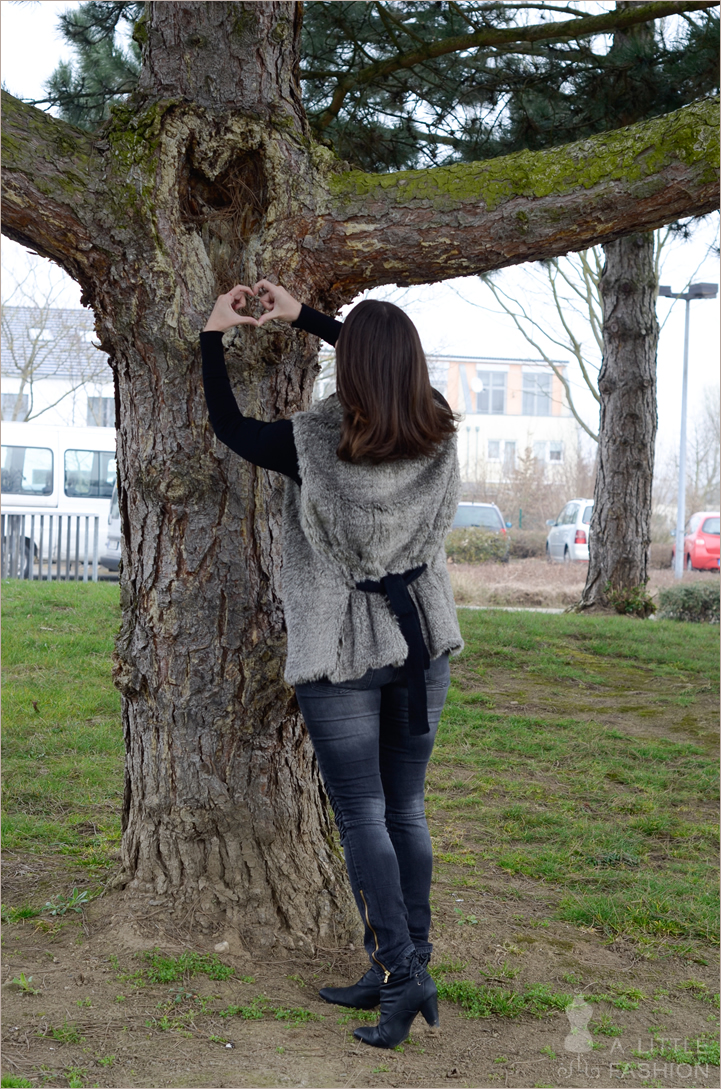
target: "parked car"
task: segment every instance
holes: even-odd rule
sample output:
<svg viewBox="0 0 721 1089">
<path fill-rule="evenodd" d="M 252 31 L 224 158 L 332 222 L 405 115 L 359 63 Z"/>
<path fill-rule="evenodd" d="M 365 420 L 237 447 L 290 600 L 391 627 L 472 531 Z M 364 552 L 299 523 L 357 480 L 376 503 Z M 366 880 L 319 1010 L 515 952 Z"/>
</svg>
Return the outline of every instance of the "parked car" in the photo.
<svg viewBox="0 0 721 1089">
<path fill-rule="evenodd" d="M 569 563 L 574 562 L 589 562 L 589 546 L 590 524 L 593 506 L 593 499 L 577 498 L 568 502 L 555 520 L 548 520 L 546 524 L 550 527 L 546 543 L 546 557 L 549 562 Z"/>
<path fill-rule="evenodd" d="M 687 570 L 718 570 L 720 563 L 720 517 L 719 512 L 707 512 L 694 513 L 688 522 L 684 539 L 684 563 Z M 675 558 L 675 544 L 671 554 Z"/>
<path fill-rule="evenodd" d="M 108 521 L 107 537 L 105 543 L 105 549 L 98 561 L 109 570 L 118 571 L 121 556 L 120 549 L 120 517 L 117 485 L 117 481 L 113 488 L 107 523 Z"/>
<path fill-rule="evenodd" d="M 508 560 L 510 545 L 508 540 L 507 529 L 511 528 L 512 523 L 504 521 L 501 511 L 494 503 L 460 502 L 452 526 L 452 530 L 463 528 L 477 527 L 486 531 L 502 535 L 506 541 L 506 550 L 503 560 Z"/>
</svg>

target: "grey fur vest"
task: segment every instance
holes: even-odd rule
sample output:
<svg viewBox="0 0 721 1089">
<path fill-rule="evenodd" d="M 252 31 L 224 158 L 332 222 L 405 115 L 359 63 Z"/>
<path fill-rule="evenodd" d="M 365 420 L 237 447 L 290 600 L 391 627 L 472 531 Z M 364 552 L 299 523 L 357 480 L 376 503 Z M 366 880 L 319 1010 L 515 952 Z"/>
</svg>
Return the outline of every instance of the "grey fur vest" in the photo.
<svg viewBox="0 0 721 1089">
<path fill-rule="evenodd" d="M 423 634 L 431 659 L 449 651 L 458 653 L 463 647 L 446 562 L 444 539 L 456 513 L 460 480 L 455 435 L 447 440 L 436 457 L 359 466 L 341 461 L 337 455 L 343 409 L 334 395 L 291 419 L 303 488 L 287 479 L 284 498 L 282 592 L 288 636 L 285 680 L 292 685 L 328 677 L 333 684 L 360 677 L 369 669 L 403 665 L 409 649 L 385 596 L 356 589 L 356 582 L 402 572 L 427 563 L 427 570 L 408 587 L 417 608 Z"/>
</svg>

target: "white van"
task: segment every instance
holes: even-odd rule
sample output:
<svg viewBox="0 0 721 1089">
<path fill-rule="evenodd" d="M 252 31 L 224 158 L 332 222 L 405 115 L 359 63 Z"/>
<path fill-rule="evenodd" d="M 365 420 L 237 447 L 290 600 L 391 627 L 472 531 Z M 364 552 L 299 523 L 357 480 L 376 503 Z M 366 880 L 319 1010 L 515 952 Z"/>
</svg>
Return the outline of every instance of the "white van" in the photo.
<svg viewBox="0 0 721 1089">
<path fill-rule="evenodd" d="M 99 515 L 101 528 L 107 524 L 112 494 L 116 479 L 115 429 L 99 427 L 71 428 L 44 426 L 40 424 L 7 421 L 2 424 L 1 494 L 3 515 Z M 39 518 L 35 518 L 35 548 L 36 554 Z M 61 543 L 61 554 L 67 551 L 67 536 Z M 57 558 L 57 537 L 53 547 L 53 555 Z M 69 547 L 75 548 L 74 529 Z M 29 526 L 30 520 L 26 517 L 24 524 Z"/>
</svg>

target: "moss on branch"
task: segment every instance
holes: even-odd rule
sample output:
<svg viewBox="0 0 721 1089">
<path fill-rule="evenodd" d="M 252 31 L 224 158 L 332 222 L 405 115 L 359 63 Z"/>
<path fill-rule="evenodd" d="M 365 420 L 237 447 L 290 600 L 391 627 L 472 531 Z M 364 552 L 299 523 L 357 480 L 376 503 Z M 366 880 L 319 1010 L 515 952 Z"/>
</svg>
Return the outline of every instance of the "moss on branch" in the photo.
<svg viewBox="0 0 721 1089">
<path fill-rule="evenodd" d="M 333 175 L 330 181 L 331 194 L 345 214 L 361 205 L 372 206 L 375 200 L 402 205 L 419 202 L 437 207 L 439 211 L 474 203 L 489 211 L 514 198 L 540 199 L 555 195 L 561 197 L 578 188 L 590 189 L 606 181 L 619 181 L 636 186 L 646 181 L 651 188 L 664 184 L 661 171 L 677 162 L 696 171 L 698 185 L 708 185 L 718 178 L 719 140 L 719 99 L 706 99 L 659 118 L 601 134 L 581 141 L 538 152 L 524 151 L 490 160 L 384 174 L 351 171 Z"/>
<path fill-rule="evenodd" d="M 74 200 L 85 194 L 92 172 L 93 147 L 90 134 L 17 99 L 3 89 L 2 94 L 2 150 L 3 172 L 7 174 L 21 173 L 33 183 L 44 196 L 54 197 L 60 201 Z"/>
</svg>

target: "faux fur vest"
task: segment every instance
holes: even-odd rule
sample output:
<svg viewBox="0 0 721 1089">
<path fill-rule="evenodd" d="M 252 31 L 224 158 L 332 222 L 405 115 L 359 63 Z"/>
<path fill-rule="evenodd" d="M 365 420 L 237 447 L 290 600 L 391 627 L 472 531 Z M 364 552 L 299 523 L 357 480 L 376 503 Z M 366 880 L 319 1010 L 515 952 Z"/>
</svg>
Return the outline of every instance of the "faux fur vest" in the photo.
<svg viewBox="0 0 721 1089">
<path fill-rule="evenodd" d="M 449 651 L 457 654 L 463 647 L 447 568 L 443 541 L 456 513 L 460 480 L 455 435 L 445 441 L 438 456 L 368 465 L 346 463 L 337 457 L 343 408 L 335 395 L 292 417 L 302 487 L 287 479 L 284 498 L 282 592 L 288 636 L 285 680 L 293 685 L 326 677 L 334 683 L 361 677 L 368 669 L 402 665 L 409 649 L 385 596 L 356 589 L 356 582 L 402 572 L 427 563 L 427 569 L 408 589 L 418 609 L 423 634 L 431 659 Z"/>
</svg>

